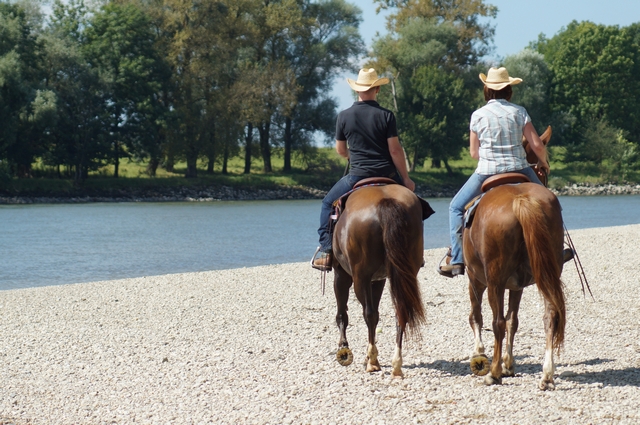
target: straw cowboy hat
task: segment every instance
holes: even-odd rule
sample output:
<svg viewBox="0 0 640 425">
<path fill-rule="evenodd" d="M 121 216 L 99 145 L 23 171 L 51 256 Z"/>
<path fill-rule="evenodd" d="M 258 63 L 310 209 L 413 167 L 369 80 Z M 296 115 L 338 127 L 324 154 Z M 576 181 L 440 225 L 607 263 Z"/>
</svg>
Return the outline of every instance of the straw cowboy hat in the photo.
<svg viewBox="0 0 640 425">
<path fill-rule="evenodd" d="M 481 73 L 479 75 L 480 80 L 489 88 L 495 90 L 501 90 L 509 85 L 514 85 L 518 84 L 522 82 L 522 78 L 516 78 L 510 77 L 506 68 L 505 67 L 497 68 L 492 68 L 488 71 L 488 75 Z"/>
<path fill-rule="evenodd" d="M 347 82 L 354 91 L 359 92 L 363 92 L 375 87 L 390 83 L 388 78 L 378 78 L 376 71 L 372 68 L 369 69 L 361 69 L 358 75 L 358 79 L 355 81 L 351 79 L 347 78 Z"/>
</svg>

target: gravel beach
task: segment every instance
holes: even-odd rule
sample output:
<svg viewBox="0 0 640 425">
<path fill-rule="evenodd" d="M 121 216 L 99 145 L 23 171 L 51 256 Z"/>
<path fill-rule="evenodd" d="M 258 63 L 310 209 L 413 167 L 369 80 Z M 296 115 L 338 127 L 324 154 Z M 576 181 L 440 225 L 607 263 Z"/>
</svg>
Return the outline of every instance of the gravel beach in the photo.
<svg viewBox="0 0 640 425">
<path fill-rule="evenodd" d="M 445 249 L 425 250 L 426 267 L 419 274 L 428 323 L 422 330 L 422 339 L 406 341 L 403 352 L 405 378 L 393 380 L 390 374 L 396 325 L 387 287 L 382 299 L 378 339 L 381 373 L 365 373 L 366 328 L 359 303 L 352 295 L 348 338 L 354 354 L 354 364 L 344 368 L 334 360 L 338 339 L 331 274 L 327 275 L 327 295 L 320 294 L 320 273 L 301 263 L 3 291 L 0 296 L 0 424 L 394 424 L 420 423 L 435 424 L 540 424 L 640 424 L 640 247 L 640 225 L 625 226 L 571 231 L 595 299 L 583 294 L 574 262 L 568 263 L 563 274 L 567 299 L 567 325 L 565 346 L 556 362 L 556 391 L 538 391 L 544 352 L 543 303 L 535 287 L 526 288 L 520 312 L 520 326 L 515 340 L 516 376 L 503 379 L 503 385 L 488 387 L 468 370 L 473 338 L 468 322 L 469 306 L 466 278 L 446 279 L 434 271 Z M 483 333 L 488 356 L 492 356 L 493 338 L 489 329 Z M 490 328 L 491 312 L 484 297 L 485 328 Z"/>
</svg>

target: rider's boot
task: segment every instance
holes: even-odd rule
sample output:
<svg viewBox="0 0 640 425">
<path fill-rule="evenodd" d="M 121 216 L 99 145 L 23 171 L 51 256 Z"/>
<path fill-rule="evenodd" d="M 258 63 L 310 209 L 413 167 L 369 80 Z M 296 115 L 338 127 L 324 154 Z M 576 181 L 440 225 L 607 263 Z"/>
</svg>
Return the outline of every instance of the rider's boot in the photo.
<svg viewBox="0 0 640 425">
<path fill-rule="evenodd" d="M 563 262 L 566 263 L 574 258 L 575 254 L 573 250 L 569 248 L 565 248 L 563 251 Z"/>
<path fill-rule="evenodd" d="M 465 268 L 464 264 L 446 264 L 439 267 L 438 272 L 443 276 L 447 277 L 452 278 L 456 276 L 465 274 Z"/>
<path fill-rule="evenodd" d="M 333 255 L 331 251 L 322 251 L 319 256 L 315 256 L 311 263 L 312 267 L 321 271 L 331 271 L 332 265 Z"/>
<path fill-rule="evenodd" d="M 455 264 L 451 264 L 451 249 L 450 247 L 444 259 L 446 264 L 439 266 L 437 270 L 439 274 L 446 277 L 453 278 L 454 276 L 463 275 L 465 274 L 465 268 L 464 264 L 460 263 Z"/>
</svg>

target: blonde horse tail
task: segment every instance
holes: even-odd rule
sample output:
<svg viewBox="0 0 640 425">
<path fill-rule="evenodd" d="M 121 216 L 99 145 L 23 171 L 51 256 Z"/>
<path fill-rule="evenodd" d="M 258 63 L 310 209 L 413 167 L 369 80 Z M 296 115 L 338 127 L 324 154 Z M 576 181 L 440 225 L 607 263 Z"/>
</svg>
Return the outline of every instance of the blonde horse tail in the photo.
<svg viewBox="0 0 640 425">
<path fill-rule="evenodd" d="M 426 315 L 423 304 L 416 271 L 412 270 L 412 265 L 407 259 L 407 248 L 412 246 L 410 238 L 413 237 L 409 220 L 411 219 L 408 213 L 397 200 L 390 198 L 385 198 L 380 201 L 379 210 L 383 233 L 383 241 L 387 259 L 387 272 L 389 279 L 392 298 L 399 324 L 405 324 L 413 334 L 419 334 L 419 327 L 426 322 Z"/>
<path fill-rule="evenodd" d="M 538 199 L 525 194 L 521 194 L 516 196 L 513 202 L 513 212 L 521 224 L 534 280 L 539 290 L 546 301 L 551 307 L 552 320 L 555 330 L 553 337 L 553 348 L 559 351 L 564 341 L 564 336 L 566 320 L 566 310 L 563 283 L 560 278 L 562 267 L 559 260 L 559 256 L 562 249 L 562 241 L 557 247 L 557 231 L 551 228 L 551 220 L 545 216 L 541 203 Z"/>
</svg>

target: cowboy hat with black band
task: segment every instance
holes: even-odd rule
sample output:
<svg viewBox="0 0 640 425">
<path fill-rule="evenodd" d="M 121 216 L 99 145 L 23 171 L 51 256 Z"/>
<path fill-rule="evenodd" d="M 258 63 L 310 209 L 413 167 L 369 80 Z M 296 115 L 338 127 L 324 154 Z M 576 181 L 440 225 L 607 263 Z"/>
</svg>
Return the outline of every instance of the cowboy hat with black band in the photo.
<svg viewBox="0 0 640 425">
<path fill-rule="evenodd" d="M 373 68 L 369 69 L 361 69 L 358 75 L 358 79 L 354 81 L 354 80 L 347 78 L 347 82 L 354 91 L 359 92 L 364 92 L 374 87 L 384 85 L 389 83 L 389 78 L 379 78 L 376 72 Z"/>
</svg>

